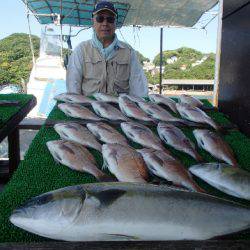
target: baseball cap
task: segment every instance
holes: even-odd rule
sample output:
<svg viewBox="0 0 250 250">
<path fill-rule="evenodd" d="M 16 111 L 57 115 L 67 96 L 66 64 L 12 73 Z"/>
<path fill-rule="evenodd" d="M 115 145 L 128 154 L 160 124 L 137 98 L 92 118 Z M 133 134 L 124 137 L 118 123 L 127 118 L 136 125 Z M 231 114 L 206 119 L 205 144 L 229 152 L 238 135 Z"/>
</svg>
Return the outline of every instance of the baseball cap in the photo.
<svg viewBox="0 0 250 250">
<path fill-rule="evenodd" d="M 93 11 L 93 15 L 94 15 L 103 10 L 107 10 L 111 12 L 116 16 L 117 16 L 117 11 L 114 7 L 113 3 L 112 3 L 108 1 L 100 1 L 102 2 L 98 2 L 95 6 Z"/>
</svg>

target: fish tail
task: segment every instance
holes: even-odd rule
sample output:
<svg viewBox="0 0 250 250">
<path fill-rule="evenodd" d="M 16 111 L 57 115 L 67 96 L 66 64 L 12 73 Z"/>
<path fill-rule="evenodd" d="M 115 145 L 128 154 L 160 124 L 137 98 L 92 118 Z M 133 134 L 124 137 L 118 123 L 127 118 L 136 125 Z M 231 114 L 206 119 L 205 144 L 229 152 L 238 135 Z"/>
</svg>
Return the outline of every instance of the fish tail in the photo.
<svg viewBox="0 0 250 250">
<path fill-rule="evenodd" d="M 192 181 L 189 186 L 189 188 L 193 191 L 199 192 L 202 193 L 206 193 L 204 189 L 203 189 L 194 182 L 192 178 Z"/>
<path fill-rule="evenodd" d="M 186 120 L 182 119 L 179 119 L 177 122 L 181 124 L 186 126 L 187 127 L 197 127 L 201 126 L 201 124 L 196 122 Z"/>
<path fill-rule="evenodd" d="M 234 160 L 231 165 L 233 166 L 231 167 L 238 168 L 240 167 L 236 160 Z"/>
<path fill-rule="evenodd" d="M 200 155 L 195 151 L 194 153 L 194 157 L 196 161 L 200 163 L 204 162 L 204 160 L 202 156 Z"/>
</svg>

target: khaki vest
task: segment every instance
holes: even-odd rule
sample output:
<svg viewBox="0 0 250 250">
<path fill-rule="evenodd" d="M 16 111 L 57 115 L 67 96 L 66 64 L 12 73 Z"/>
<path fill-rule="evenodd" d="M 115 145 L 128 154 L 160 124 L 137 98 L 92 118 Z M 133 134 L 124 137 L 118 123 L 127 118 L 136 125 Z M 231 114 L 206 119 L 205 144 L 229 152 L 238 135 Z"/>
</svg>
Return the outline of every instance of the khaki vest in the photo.
<svg viewBox="0 0 250 250">
<path fill-rule="evenodd" d="M 128 93 L 129 91 L 130 62 L 131 54 L 131 50 L 127 44 L 121 42 L 122 46 L 118 48 L 114 55 L 111 59 L 107 60 L 104 59 L 98 49 L 93 46 L 91 40 L 84 42 L 83 48 L 84 58 L 83 68 L 82 91 L 84 95 L 90 95 L 96 92 L 108 93 L 109 94 Z"/>
</svg>

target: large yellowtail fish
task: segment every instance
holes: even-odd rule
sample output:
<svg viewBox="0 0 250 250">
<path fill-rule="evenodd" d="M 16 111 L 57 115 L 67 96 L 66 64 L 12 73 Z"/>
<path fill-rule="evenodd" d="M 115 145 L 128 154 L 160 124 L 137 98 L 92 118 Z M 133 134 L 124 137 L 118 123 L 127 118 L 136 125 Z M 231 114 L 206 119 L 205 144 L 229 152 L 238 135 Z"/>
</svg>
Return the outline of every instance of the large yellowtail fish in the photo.
<svg viewBox="0 0 250 250">
<path fill-rule="evenodd" d="M 232 166 L 224 163 L 207 163 L 203 164 L 194 165 L 189 168 L 189 171 L 196 176 L 200 178 L 214 187 L 227 194 L 243 199 L 250 200 L 250 172 L 244 170 L 239 168 L 232 168 Z"/>
<path fill-rule="evenodd" d="M 51 239 L 69 241 L 155 241 L 178 240 L 206 240 L 219 236 L 233 233 L 250 228 L 250 209 L 235 203 L 201 193 L 180 190 L 163 186 L 157 186 L 149 184 L 129 183 L 118 183 L 94 183 L 68 187 L 49 192 L 33 198 L 29 200 L 13 212 L 10 218 L 11 223 L 29 232 Z"/>
</svg>

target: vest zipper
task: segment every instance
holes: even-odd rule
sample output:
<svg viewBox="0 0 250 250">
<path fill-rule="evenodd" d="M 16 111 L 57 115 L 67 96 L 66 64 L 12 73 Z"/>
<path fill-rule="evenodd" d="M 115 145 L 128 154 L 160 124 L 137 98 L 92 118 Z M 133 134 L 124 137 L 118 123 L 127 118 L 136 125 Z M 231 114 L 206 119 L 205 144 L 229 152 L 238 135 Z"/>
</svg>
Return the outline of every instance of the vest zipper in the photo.
<svg viewBox="0 0 250 250">
<path fill-rule="evenodd" d="M 107 82 L 107 78 L 108 74 L 107 69 L 107 61 L 105 61 L 106 65 L 106 94 L 108 90 Z"/>
</svg>

